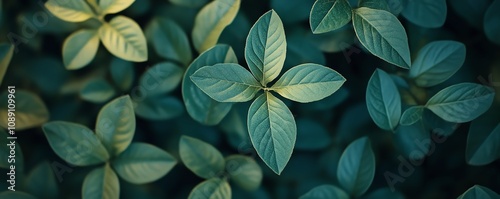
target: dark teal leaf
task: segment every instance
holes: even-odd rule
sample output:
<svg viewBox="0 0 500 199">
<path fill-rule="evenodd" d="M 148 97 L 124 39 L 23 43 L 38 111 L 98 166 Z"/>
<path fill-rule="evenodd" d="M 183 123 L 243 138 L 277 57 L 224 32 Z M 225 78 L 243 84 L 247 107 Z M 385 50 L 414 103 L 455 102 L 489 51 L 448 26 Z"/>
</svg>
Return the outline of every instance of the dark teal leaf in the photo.
<svg viewBox="0 0 500 199">
<path fill-rule="evenodd" d="M 56 181 L 55 174 L 51 166 L 48 162 L 43 162 L 37 165 L 27 176 L 25 180 L 26 183 L 25 188 L 26 192 L 33 194 L 40 198 L 47 199 L 54 198 L 58 198 L 59 193 L 58 182 Z"/>
<path fill-rule="evenodd" d="M 252 191 L 257 189 L 260 185 L 263 177 L 262 171 L 260 167 L 254 159 L 246 156 L 240 155 L 232 155 L 225 158 L 226 165 L 226 169 L 229 175 L 230 175 L 230 179 L 242 188 L 248 191 Z"/>
<path fill-rule="evenodd" d="M 349 199 L 349 195 L 346 192 L 339 188 L 333 185 L 321 185 L 312 189 L 308 192 L 298 198 L 301 199 Z"/>
<path fill-rule="evenodd" d="M 140 88 L 144 93 L 147 97 L 151 95 L 165 94 L 170 92 L 176 88 L 179 84 L 181 80 L 183 74 L 183 70 L 178 66 L 172 63 L 168 62 L 161 62 L 148 69 L 140 78 L 139 83 Z"/>
<path fill-rule="evenodd" d="M 351 195 L 358 197 L 362 195 L 367 191 L 371 184 L 373 180 L 375 173 L 375 158 L 374 153 L 371 147 L 371 143 L 368 137 L 363 137 L 356 140 L 350 144 L 344 151 L 339 161 L 339 164 L 337 172 L 337 177 L 339 182 L 346 191 Z"/>
<path fill-rule="evenodd" d="M 444 23 L 446 19 L 447 13 L 447 9 L 446 0 L 409 0 L 401 14 L 407 19 L 411 22 L 425 28 L 436 28 L 441 27 Z"/>
<path fill-rule="evenodd" d="M 223 172 L 225 165 L 225 161 L 222 155 L 216 148 L 209 144 L 198 139 L 186 136 L 182 136 L 180 140 L 179 147 L 179 151 L 180 157 L 185 166 L 194 173 L 200 177 L 207 179 L 219 176 Z"/>
<path fill-rule="evenodd" d="M 375 123 L 381 128 L 387 130 L 394 130 L 398 124 L 400 119 L 401 113 L 401 98 L 398 90 L 395 84 L 392 79 L 387 73 L 380 69 L 376 69 L 369 80 L 366 92 L 366 101 L 369 113 Z"/>
<path fill-rule="evenodd" d="M 90 102 L 97 103 L 102 103 L 107 101 L 111 99 L 116 93 L 114 89 L 108 82 L 108 81 L 102 78 L 95 78 L 97 79 L 92 79 L 88 81 L 80 91 L 80 97 L 85 100 Z"/>
<path fill-rule="evenodd" d="M 146 119 L 153 120 L 166 120 L 174 118 L 182 114 L 184 111 L 182 102 L 176 97 L 170 96 L 158 95 L 160 96 L 154 96 L 148 97 L 144 99 L 138 100 L 136 101 L 137 105 L 135 108 L 135 113 L 139 116 Z"/>
<path fill-rule="evenodd" d="M 500 13 L 497 11 L 500 10 L 500 0 L 495 0 L 489 7 L 484 16 L 484 31 L 488 39 L 498 45 L 500 45 L 500 40 L 498 36 L 499 34 L 500 36 L 500 26 L 497 24 L 500 24 Z"/>
<path fill-rule="evenodd" d="M 314 4 L 311 10 L 310 17 L 310 26 L 313 33 L 316 34 L 324 33 L 338 29 L 350 22 L 352 13 L 351 8 L 347 0 L 317 0 Z"/>
</svg>

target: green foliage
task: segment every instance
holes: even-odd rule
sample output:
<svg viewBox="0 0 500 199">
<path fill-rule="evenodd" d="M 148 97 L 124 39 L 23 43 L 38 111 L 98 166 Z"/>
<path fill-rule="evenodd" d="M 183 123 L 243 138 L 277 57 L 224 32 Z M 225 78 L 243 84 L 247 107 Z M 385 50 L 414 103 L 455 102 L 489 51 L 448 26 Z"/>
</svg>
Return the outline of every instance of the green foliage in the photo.
<svg viewBox="0 0 500 199">
<path fill-rule="evenodd" d="M 0 83 L 2 82 L 6 72 L 9 64 L 12 58 L 14 51 L 14 46 L 9 44 L 2 44 L 4 43 L 0 44 Z"/>
<path fill-rule="evenodd" d="M 15 113 L 16 117 L 15 126 L 17 130 L 20 130 L 32 128 L 40 126 L 49 120 L 49 112 L 45 104 L 40 97 L 30 91 L 20 90 L 15 91 L 15 93 L 11 93 L 6 90 L 0 94 L 0 99 L 3 99 L 0 103 L 1 106 L 0 111 L 0 126 L 6 129 L 9 127 L 8 122 L 8 113 L 9 95 L 14 94 L 16 98 L 12 98 L 14 99 L 16 104 L 21 104 L 22 106 L 15 108 Z"/>
<path fill-rule="evenodd" d="M 399 92 L 395 84 L 390 76 L 385 72 L 379 69 L 376 69 L 373 74 L 369 81 L 368 86 L 366 92 L 366 98 L 368 110 L 375 123 L 381 128 L 387 130 L 391 130 L 395 129 L 398 124 L 401 114 L 401 100 Z"/>
<path fill-rule="evenodd" d="M 180 158 L 187 168 L 200 177 L 207 179 L 218 176 L 223 172 L 225 164 L 224 158 L 220 152 L 215 148 L 209 144 L 197 139 L 185 136 L 180 138 L 179 149 Z"/>
<path fill-rule="evenodd" d="M 474 186 L 470 188 L 456 199 L 480 199 L 478 198 L 485 199 L 492 199 L 499 198 L 500 196 L 500 195 L 499 195 L 488 188 L 478 185 L 474 185 Z"/>
<path fill-rule="evenodd" d="M 349 198 L 348 194 L 341 189 L 333 185 L 322 185 L 317 187 L 316 187 L 300 197 L 299 199 L 347 199 Z"/>
<path fill-rule="evenodd" d="M 415 24 L 427 28 L 435 28 L 440 27 L 444 24 L 447 15 L 447 11 L 446 0 L 427 0 L 415 1 L 409 0 L 406 4 L 405 8 L 401 13 L 406 19 Z"/>
<path fill-rule="evenodd" d="M 317 0 L 314 4 L 311 11 L 310 21 L 311 29 L 314 34 L 324 33 L 338 29 L 350 22 L 351 18 L 351 8 L 347 0 L 336 0 L 332 1 L 328 0 Z"/>
<path fill-rule="evenodd" d="M 496 35 L 500 34 L 500 29 L 498 25 L 500 21 L 500 15 L 497 11 L 500 7 L 500 1 L 496 0 L 495 0 L 488 8 L 484 16 L 484 31 L 489 40 L 499 45 L 500 45 L 500 41 L 498 37 Z"/>
<path fill-rule="evenodd" d="M 356 140 L 350 144 L 345 150 L 340 158 L 337 173 L 337 177 L 339 182 L 342 186 L 349 194 L 353 196 L 358 197 L 362 195 L 367 191 L 371 184 L 373 180 L 375 173 L 375 158 L 374 153 L 372 149 L 370 141 L 367 137 L 363 137 Z"/>
<path fill-rule="evenodd" d="M 107 198 L 112 199 L 119 198 L 120 189 L 118 176 L 116 174 L 111 168 L 109 164 L 106 164 L 105 166 L 95 169 L 88 174 L 85 178 L 82 188 L 82 198 L 86 199 L 87 198 Z"/>
</svg>

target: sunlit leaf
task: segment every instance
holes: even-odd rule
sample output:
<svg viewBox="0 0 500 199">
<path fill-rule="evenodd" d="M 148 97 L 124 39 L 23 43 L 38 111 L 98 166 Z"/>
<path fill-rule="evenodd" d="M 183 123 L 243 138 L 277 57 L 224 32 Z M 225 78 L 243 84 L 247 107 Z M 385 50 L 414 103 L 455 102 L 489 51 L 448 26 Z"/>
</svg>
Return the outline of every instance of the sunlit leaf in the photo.
<svg viewBox="0 0 500 199">
<path fill-rule="evenodd" d="M 95 16 L 94 12 L 93 12 L 91 7 L 88 5 L 86 1 L 82 0 L 69 0 L 64 1 L 58 0 L 50 0 L 45 3 L 45 7 L 54 15 L 63 20 L 71 22 L 81 22 Z"/>
<path fill-rule="evenodd" d="M 118 199 L 120 195 L 120 186 L 118 177 L 114 171 L 113 171 L 108 163 L 104 166 L 93 170 L 85 177 L 82 188 L 82 199 L 94 199 L 98 198 L 107 199 Z"/>
<path fill-rule="evenodd" d="M 49 112 L 45 104 L 40 97 L 35 94 L 31 92 L 19 89 L 17 90 L 13 89 L 9 89 L 0 94 L 0 125 L 4 128 L 8 128 L 9 119 L 8 113 L 11 108 L 16 111 L 12 111 L 15 115 L 15 129 L 19 131 L 39 126 L 49 120 Z M 14 100 L 14 102 L 9 103 L 8 99 Z M 10 106 L 8 105 L 13 103 L 14 107 Z M 8 92 L 14 90 L 12 93 Z"/>
<path fill-rule="evenodd" d="M 135 2 L 135 0 L 99 0 L 99 6 L 101 10 L 102 14 L 110 14 L 117 13 L 127 8 Z"/>
<path fill-rule="evenodd" d="M 103 44 L 109 52 L 118 57 L 127 61 L 142 62 L 148 60 L 148 51 L 145 37 L 141 29 L 137 23 L 131 19 L 123 16 L 116 16 L 108 23 L 104 23 L 99 29 L 99 37 Z"/>
</svg>

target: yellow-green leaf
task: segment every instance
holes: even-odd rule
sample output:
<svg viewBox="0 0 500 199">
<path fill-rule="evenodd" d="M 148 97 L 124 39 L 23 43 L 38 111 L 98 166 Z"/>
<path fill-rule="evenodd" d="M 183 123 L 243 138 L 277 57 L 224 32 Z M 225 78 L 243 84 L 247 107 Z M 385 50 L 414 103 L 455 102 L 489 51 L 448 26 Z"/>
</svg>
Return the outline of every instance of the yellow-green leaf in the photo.
<svg viewBox="0 0 500 199">
<path fill-rule="evenodd" d="M 109 52 L 118 57 L 128 61 L 141 62 L 148 60 L 148 51 L 145 37 L 140 27 L 136 22 L 131 19 L 127 17 L 121 16 L 117 16 L 108 23 L 103 24 L 99 29 L 99 35 L 102 42 Z"/>
</svg>

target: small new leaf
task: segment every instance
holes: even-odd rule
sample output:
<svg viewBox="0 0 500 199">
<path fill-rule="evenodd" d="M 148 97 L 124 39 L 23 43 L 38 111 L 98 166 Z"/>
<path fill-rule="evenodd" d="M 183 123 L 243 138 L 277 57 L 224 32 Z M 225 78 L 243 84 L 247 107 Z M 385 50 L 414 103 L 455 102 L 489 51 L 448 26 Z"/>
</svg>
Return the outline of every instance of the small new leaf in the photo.
<svg viewBox="0 0 500 199">
<path fill-rule="evenodd" d="M 45 3 L 45 7 L 54 15 L 59 18 L 65 21 L 72 22 L 81 22 L 86 20 L 92 17 L 96 17 L 90 6 L 83 0 L 69 0 L 65 1 L 57 0 L 50 0 Z"/>
</svg>

